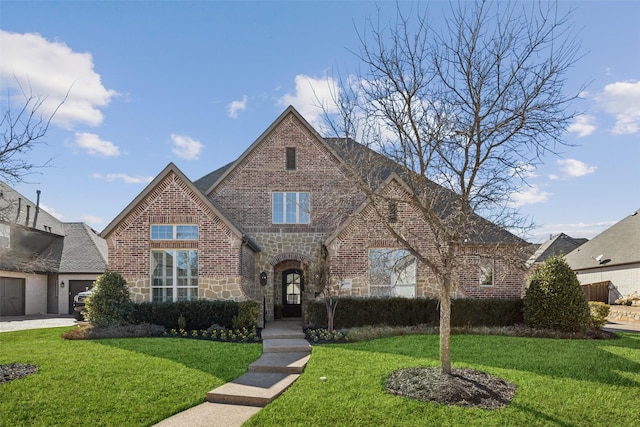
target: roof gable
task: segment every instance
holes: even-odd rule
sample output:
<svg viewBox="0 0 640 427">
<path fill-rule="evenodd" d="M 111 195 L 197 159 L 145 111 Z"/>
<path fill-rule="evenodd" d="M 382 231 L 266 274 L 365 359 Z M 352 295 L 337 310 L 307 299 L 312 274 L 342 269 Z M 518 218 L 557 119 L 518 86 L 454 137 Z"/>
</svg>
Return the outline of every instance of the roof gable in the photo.
<svg viewBox="0 0 640 427">
<path fill-rule="evenodd" d="M 552 256 L 565 255 L 569 253 L 589 240 L 586 239 L 575 239 L 563 233 L 559 233 L 539 246 L 527 261 L 527 266 L 529 267 L 537 263 L 543 262 Z"/>
<path fill-rule="evenodd" d="M 200 189 L 206 196 L 210 195 L 215 189 L 219 185 L 235 172 L 250 156 L 254 152 L 259 148 L 276 129 L 280 127 L 289 116 L 293 116 L 303 127 L 309 134 L 313 135 L 314 139 L 325 149 L 330 152 L 338 163 L 342 163 L 342 158 L 335 153 L 332 146 L 328 144 L 317 132 L 300 114 L 293 106 L 289 106 L 284 111 L 241 155 L 240 157 L 233 162 L 226 165 L 195 181 L 196 187 Z"/>
<path fill-rule="evenodd" d="M 169 163 L 139 195 L 99 234 L 105 239 L 127 220 L 154 190 L 173 174 L 183 184 L 197 197 L 197 199 L 228 227 L 230 231 L 245 241 L 256 251 L 260 250 L 259 246 L 245 234 L 241 227 L 224 214 L 218 206 L 208 198 L 179 170 L 175 164 Z"/>
<path fill-rule="evenodd" d="M 569 253 L 565 258 L 568 264 L 575 270 L 580 270 L 600 268 L 635 263 L 640 263 L 640 209 L 623 219 L 581 246 Z"/>
</svg>

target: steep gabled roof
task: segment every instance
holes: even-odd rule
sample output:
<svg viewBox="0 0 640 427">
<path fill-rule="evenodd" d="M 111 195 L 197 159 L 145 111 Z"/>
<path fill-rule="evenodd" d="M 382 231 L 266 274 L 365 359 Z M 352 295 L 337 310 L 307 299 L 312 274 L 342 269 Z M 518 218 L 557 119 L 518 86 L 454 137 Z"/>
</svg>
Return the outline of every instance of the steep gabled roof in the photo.
<svg viewBox="0 0 640 427">
<path fill-rule="evenodd" d="M 357 160 L 373 166 L 361 171 L 361 178 L 369 184 L 378 193 L 394 179 L 401 184 L 407 192 L 412 192 L 405 178 L 425 179 L 424 187 L 438 194 L 438 202 L 435 208 L 441 217 L 446 217 L 449 213 L 451 201 L 458 197 L 453 191 L 447 189 L 436 183 L 425 178 L 421 178 L 416 175 L 408 177 L 405 169 L 395 162 L 381 154 L 351 139 L 341 138 L 325 138 L 327 143 L 340 158 L 344 162 L 349 162 L 348 158 Z M 469 244 L 487 244 L 508 243 L 521 245 L 527 243 L 512 233 L 478 215 L 473 214 L 473 226 L 464 237 Z M 369 201 L 365 201 L 359 209 L 363 209 Z M 333 233 L 333 237 L 338 235 Z"/>
<path fill-rule="evenodd" d="M 260 251 L 260 247 L 246 234 L 239 224 L 223 213 L 220 207 L 202 193 L 179 169 L 175 164 L 169 163 L 139 195 L 131 202 L 125 208 L 100 234 L 103 238 L 107 238 L 115 229 L 169 174 L 174 173 L 199 198 L 232 232 L 247 242 L 248 245 L 255 251 Z"/>
<path fill-rule="evenodd" d="M 563 233 L 559 233 L 539 246 L 526 263 L 528 268 L 529 267 L 537 263 L 543 262 L 552 256 L 569 254 L 572 251 L 581 245 L 588 241 L 588 239 L 578 238 L 573 238 Z"/>
<path fill-rule="evenodd" d="M 228 175 L 232 173 L 235 168 L 242 163 L 244 159 L 248 157 L 252 151 L 258 147 L 265 139 L 275 129 L 291 114 L 308 130 L 310 134 L 314 135 L 320 144 L 322 144 L 340 163 L 343 159 L 335 153 L 332 146 L 326 142 L 310 124 L 300 114 L 293 106 L 288 106 L 284 111 L 235 161 L 226 165 L 195 181 L 196 187 L 200 189 L 205 195 L 209 195 L 217 185 L 225 179 Z"/>
<path fill-rule="evenodd" d="M 627 264 L 640 263 L 640 209 L 636 211 L 612 226 L 581 246 L 569 253 L 565 258 L 567 262 L 573 270 L 584 270 L 623 265 Z"/>
</svg>

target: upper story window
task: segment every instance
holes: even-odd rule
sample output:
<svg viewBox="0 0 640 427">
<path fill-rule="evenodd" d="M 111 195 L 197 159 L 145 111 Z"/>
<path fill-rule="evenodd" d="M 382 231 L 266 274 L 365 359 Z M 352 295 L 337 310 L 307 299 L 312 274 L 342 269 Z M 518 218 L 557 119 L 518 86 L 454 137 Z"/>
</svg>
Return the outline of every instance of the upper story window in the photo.
<svg viewBox="0 0 640 427">
<path fill-rule="evenodd" d="M 308 192 L 274 192 L 272 195 L 272 224 L 309 224 L 310 220 L 310 198 Z"/>
<path fill-rule="evenodd" d="M 289 170 L 295 170 L 296 168 L 296 148 L 294 147 L 287 147 L 286 150 L 286 169 Z"/>
<path fill-rule="evenodd" d="M 479 264 L 479 286 L 494 286 L 494 259 L 487 257 L 480 257 Z"/>
<path fill-rule="evenodd" d="M 151 225 L 151 240 L 198 240 L 198 225 L 166 225 Z"/>
</svg>

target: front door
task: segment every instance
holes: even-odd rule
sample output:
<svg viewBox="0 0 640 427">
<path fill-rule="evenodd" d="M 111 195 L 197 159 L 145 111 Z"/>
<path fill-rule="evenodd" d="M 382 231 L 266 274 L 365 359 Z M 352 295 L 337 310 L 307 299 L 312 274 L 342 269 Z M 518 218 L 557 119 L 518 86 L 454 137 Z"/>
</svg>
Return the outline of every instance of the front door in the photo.
<svg viewBox="0 0 640 427">
<path fill-rule="evenodd" d="M 303 280 L 302 271 L 297 269 L 291 269 L 283 272 L 282 280 L 283 290 L 282 292 L 283 296 L 283 317 L 301 317 L 302 292 L 303 290 Z"/>
</svg>

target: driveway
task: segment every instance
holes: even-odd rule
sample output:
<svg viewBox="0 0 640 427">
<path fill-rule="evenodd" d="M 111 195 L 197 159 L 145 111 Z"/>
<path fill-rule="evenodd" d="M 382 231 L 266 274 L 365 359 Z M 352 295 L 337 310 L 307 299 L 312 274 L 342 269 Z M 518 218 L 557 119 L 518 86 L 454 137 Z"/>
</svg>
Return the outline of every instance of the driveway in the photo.
<svg viewBox="0 0 640 427">
<path fill-rule="evenodd" d="M 77 322 L 72 316 L 60 316 L 50 315 L 46 316 L 32 316 L 0 317 L 0 333 L 5 332 L 21 330 L 47 328 L 70 326 L 76 326 Z"/>
</svg>

